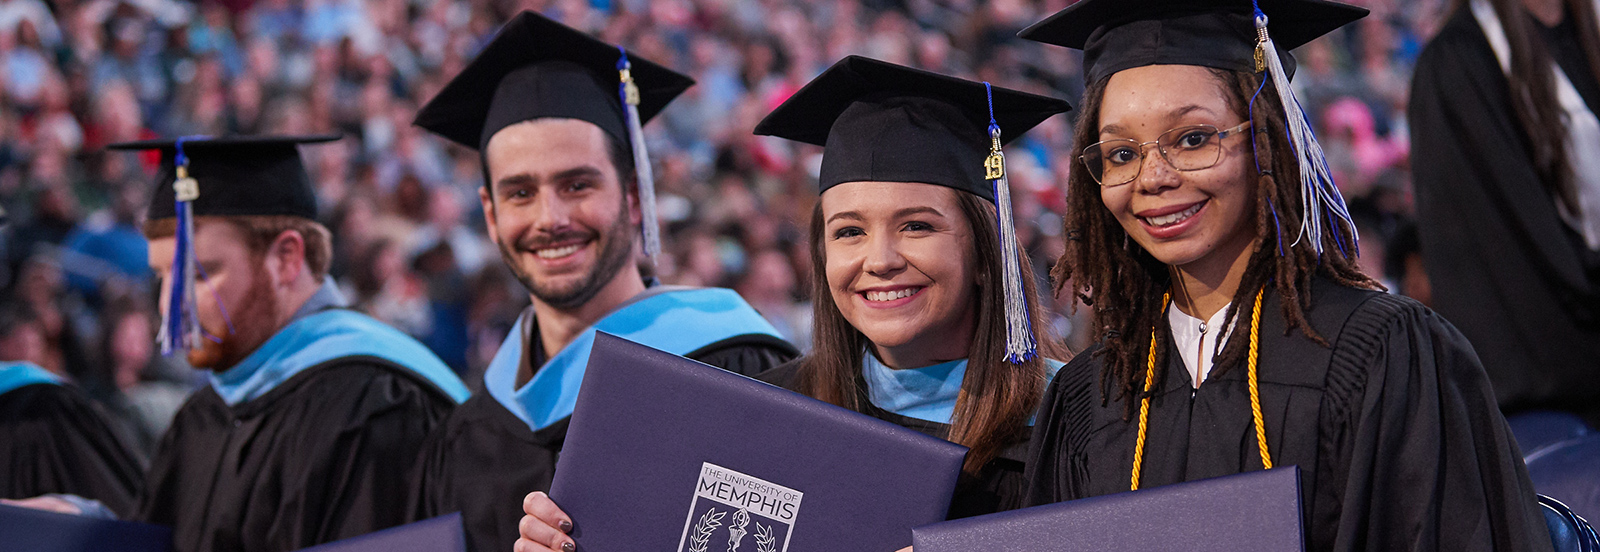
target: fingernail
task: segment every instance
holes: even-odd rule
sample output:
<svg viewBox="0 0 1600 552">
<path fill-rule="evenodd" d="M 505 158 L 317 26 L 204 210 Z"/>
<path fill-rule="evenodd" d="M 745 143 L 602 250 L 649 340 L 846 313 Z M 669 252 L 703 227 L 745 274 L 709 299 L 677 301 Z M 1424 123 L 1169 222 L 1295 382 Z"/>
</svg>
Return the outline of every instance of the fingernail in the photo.
<svg viewBox="0 0 1600 552">
<path fill-rule="evenodd" d="M 570 533 L 573 527 L 571 520 L 560 520 L 558 523 L 558 529 L 563 533 Z"/>
<path fill-rule="evenodd" d="M 575 552 L 575 544 L 569 540 L 568 542 L 564 542 L 561 546 L 563 552 Z"/>
</svg>

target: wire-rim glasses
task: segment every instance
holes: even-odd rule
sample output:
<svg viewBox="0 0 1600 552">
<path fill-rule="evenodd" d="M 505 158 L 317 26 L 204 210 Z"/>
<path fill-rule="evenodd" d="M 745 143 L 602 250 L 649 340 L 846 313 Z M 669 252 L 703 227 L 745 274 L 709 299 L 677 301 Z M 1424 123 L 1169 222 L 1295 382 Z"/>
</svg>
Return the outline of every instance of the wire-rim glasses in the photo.
<svg viewBox="0 0 1600 552">
<path fill-rule="evenodd" d="M 1248 120 L 1236 126 L 1222 131 L 1211 125 L 1191 125 L 1170 129 L 1159 136 L 1157 140 L 1142 143 L 1131 139 L 1114 139 L 1098 142 L 1083 149 L 1080 158 L 1091 176 L 1101 187 L 1114 187 L 1130 183 L 1140 175 L 1145 159 L 1145 146 L 1154 144 L 1165 160 L 1174 168 L 1181 171 L 1195 171 L 1214 167 L 1221 158 L 1221 141 L 1248 129 L 1252 123 Z"/>
</svg>

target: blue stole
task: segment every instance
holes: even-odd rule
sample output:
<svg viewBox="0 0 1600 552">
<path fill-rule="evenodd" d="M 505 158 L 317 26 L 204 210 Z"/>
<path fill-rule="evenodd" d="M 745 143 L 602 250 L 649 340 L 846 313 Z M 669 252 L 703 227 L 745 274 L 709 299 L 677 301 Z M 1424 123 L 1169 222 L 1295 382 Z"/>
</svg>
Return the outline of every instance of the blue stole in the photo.
<svg viewBox="0 0 1600 552">
<path fill-rule="evenodd" d="M 250 355 L 230 369 L 210 376 L 212 387 L 231 407 L 260 397 L 285 381 L 305 370 L 339 358 L 366 356 L 385 360 L 401 367 L 431 382 L 458 404 L 465 401 L 470 393 L 457 375 L 424 345 L 400 331 L 363 314 L 345 309 L 329 309 L 295 320 L 275 334 Z"/>
<path fill-rule="evenodd" d="M 881 409 L 902 416 L 947 425 L 952 423 L 954 410 L 968 363 L 965 359 L 912 369 L 894 369 L 885 365 L 869 351 L 864 354 L 863 375 L 867 385 L 869 402 Z M 1046 383 L 1052 380 L 1064 363 L 1046 357 Z"/>
<path fill-rule="evenodd" d="M 535 431 L 548 427 L 571 415 L 588 362 L 596 331 L 604 331 L 641 344 L 680 356 L 733 337 L 757 334 L 781 338 L 774 327 L 732 290 L 720 288 L 695 288 L 655 286 L 582 331 L 571 343 L 547 360 L 524 387 L 516 388 L 518 366 L 526 354 L 522 317 L 512 329 L 484 374 L 485 389 L 503 406 Z"/>
<path fill-rule="evenodd" d="M 36 365 L 26 362 L 0 362 L 0 395 L 22 387 L 37 384 L 59 384 L 63 382 L 60 377 Z"/>
</svg>

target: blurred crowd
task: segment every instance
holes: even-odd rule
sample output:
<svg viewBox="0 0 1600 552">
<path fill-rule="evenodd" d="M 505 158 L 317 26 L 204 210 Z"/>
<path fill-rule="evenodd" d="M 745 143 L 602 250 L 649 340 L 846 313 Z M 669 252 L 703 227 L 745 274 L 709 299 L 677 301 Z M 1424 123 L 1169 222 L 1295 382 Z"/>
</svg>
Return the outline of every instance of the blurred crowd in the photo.
<svg viewBox="0 0 1600 552">
<path fill-rule="evenodd" d="M 207 0 L 0 0 L 0 203 L 8 215 L 0 274 L 0 360 L 30 360 L 78 382 L 122 418 L 130 439 L 149 450 L 188 391 L 205 379 L 154 352 L 154 295 L 140 229 L 156 160 L 147 154 L 106 153 L 102 146 L 118 141 L 191 135 L 343 133 L 341 142 L 303 148 L 327 225 L 335 235 L 333 274 L 357 308 L 415 335 L 471 381 L 491 357 L 527 298 L 486 238 L 477 190 L 482 178 L 477 155 L 410 126 L 416 109 L 456 73 L 513 13 L 534 9 L 696 78 L 695 86 L 645 129 L 657 176 L 667 250 L 652 271 L 667 284 L 733 287 L 797 345 L 809 343 L 811 274 L 807 234 L 821 149 L 749 134 L 757 121 L 835 59 L 857 54 L 1077 101 L 1082 89 L 1078 53 L 1016 39 L 1013 34 L 1071 0 Z M 1360 228 L 1363 266 L 1395 291 L 1428 300 L 1412 216 L 1405 106 L 1413 60 L 1447 14 L 1448 0 L 1364 0 L 1373 16 L 1298 50 L 1297 84 Z M 1065 176 L 1074 159 L 1070 116 L 1054 118 L 1008 148 L 1019 232 L 1041 281 L 1062 249 L 1060 212 Z M 1086 317 L 1062 297 L 1049 332 L 1078 349 L 1094 338 Z"/>
</svg>

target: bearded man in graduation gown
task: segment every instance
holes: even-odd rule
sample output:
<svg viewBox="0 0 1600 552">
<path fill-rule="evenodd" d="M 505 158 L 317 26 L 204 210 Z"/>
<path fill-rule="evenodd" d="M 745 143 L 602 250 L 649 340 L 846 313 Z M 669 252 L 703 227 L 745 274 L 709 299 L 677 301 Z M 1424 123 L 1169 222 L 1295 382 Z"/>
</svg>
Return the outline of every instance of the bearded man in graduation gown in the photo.
<svg viewBox="0 0 1600 552">
<path fill-rule="evenodd" d="M 163 157 L 146 228 L 151 266 L 162 283 L 162 352 L 185 350 L 192 366 L 210 371 L 210 385 L 199 390 L 181 407 L 153 458 L 138 519 L 173 527 L 176 551 L 285 552 L 358 535 L 402 523 L 409 471 L 428 432 L 468 395 L 465 385 L 423 345 L 389 326 L 349 309 L 327 272 L 331 252 L 329 232 L 316 221 L 316 201 L 297 148 L 298 143 L 329 141 L 336 136 L 147 141 L 112 145 L 113 149 L 157 149 Z"/>
<path fill-rule="evenodd" d="M 596 330 L 751 376 L 798 354 L 758 313 L 731 290 L 654 285 L 643 277 L 636 258 L 657 252 L 649 168 L 639 127 L 692 83 L 690 79 L 529 11 L 513 18 L 469 65 L 420 111 L 415 124 L 481 153 L 487 178 L 480 194 L 490 235 L 511 270 L 530 293 L 533 305 L 522 315 L 484 375 L 484 390 L 457 410 L 431 438 L 422 459 L 414 515 L 417 519 L 462 510 L 471 550 L 509 551 L 517 540 L 522 498 L 529 492 L 548 490 Z"/>
<path fill-rule="evenodd" d="M 1600 119 L 1600 21 L 1593 0 L 1472 0 L 1459 5 L 1418 59 L 1409 106 L 1421 251 L 1432 289 L 1433 308 L 1453 322 L 1471 342 L 1489 376 L 1502 409 L 1508 413 L 1532 409 L 1571 410 L 1600 425 Z"/>
</svg>

